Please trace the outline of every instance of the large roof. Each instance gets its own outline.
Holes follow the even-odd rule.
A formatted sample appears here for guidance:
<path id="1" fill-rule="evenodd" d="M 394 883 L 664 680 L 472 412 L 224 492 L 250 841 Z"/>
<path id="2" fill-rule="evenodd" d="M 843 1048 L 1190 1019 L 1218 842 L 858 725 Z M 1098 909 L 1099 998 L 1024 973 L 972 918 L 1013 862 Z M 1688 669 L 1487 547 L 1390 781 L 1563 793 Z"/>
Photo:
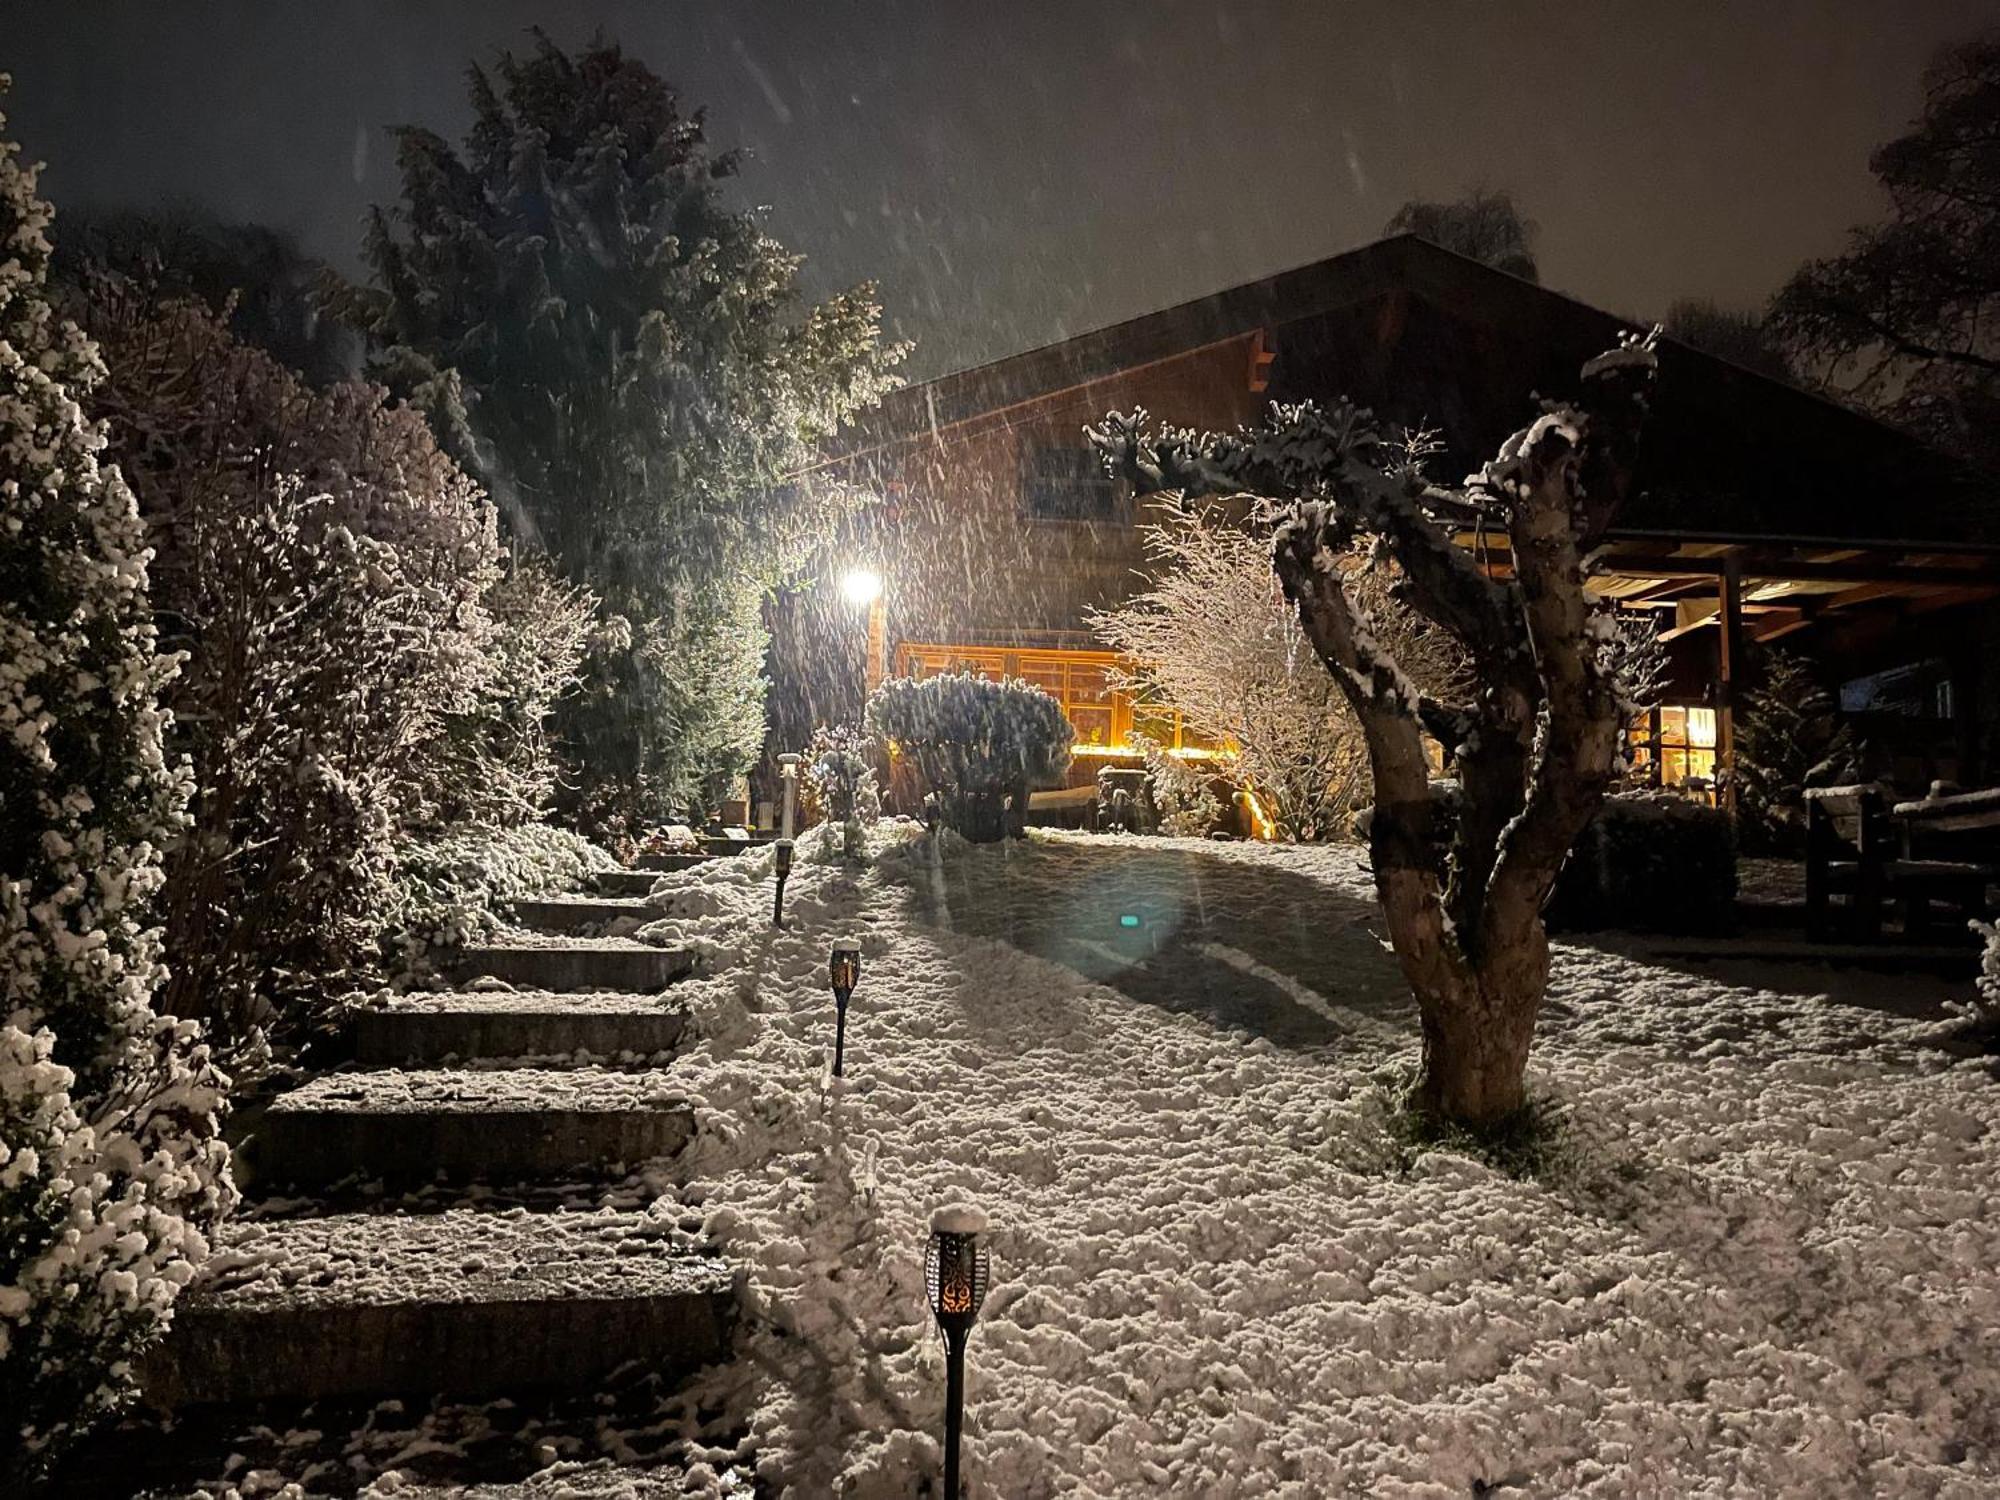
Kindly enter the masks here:
<path id="1" fill-rule="evenodd" d="M 1268 394 L 1276 400 L 1354 398 L 1389 421 L 1439 428 L 1447 446 L 1441 480 L 1467 471 L 1532 414 L 1532 394 L 1571 394 L 1581 362 L 1609 346 L 1634 323 L 1407 234 L 890 394 L 840 445 L 847 456 L 947 431 L 956 424 L 1229 340 L 1260 335 L 1275 352 Z M 1993 486 L 1908 436 L 1844 407 L 1674 342 L 1664 342 L 1659 392 L 1642 459 L 1641 490 L 1620 518 L 1619 534 L 2000 550 L 2000 501 Z M 1169 421 L 1200 416 L 1160 412 Z"/>

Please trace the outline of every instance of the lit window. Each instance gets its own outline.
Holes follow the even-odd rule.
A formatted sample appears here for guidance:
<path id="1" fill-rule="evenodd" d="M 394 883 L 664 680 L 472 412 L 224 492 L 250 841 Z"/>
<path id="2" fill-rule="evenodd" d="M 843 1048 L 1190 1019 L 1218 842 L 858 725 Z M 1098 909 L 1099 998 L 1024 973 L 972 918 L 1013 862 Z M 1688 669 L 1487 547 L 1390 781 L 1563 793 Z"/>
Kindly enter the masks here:
<path id="1" fill-rule="evenodd" d="M 1712 786 L 1716 771 L 1716 716 L 1713 708 L 1682 705 L 1663 705 L 1634 719 L 1629 730 L 1634 768 L 1657 786 L 1677 786 L 1692 780 Z"/>

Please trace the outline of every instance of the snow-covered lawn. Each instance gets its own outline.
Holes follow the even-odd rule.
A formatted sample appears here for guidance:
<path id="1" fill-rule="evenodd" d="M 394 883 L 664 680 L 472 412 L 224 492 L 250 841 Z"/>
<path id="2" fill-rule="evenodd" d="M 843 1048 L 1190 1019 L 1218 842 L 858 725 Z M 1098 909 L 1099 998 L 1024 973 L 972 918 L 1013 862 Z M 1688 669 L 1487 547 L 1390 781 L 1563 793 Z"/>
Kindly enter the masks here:
<path id="1" fill-rule="evenodd" d="M 1565 945 L 1532 1065 L 1538 1090 L 1567 1110 L 1569 1151 L 1538 1180 L 1514 1180 L 1467 1156 L 1407 1149 L 1391 1126 L 1388 1091 L 1415 1051 L 1410 1014 L 1352 851 L 1060 837 L 980 850 L 905 842 L 863 871 L 800 857 L 783 934 L 770 930 L 767 854 L 666 877 L 680 911 L 645 936 L 709 954 L 710 973 L 683 986 L 704 1037 L 675 1071 L 704 1109 L 683 1195 L 749 1273 L 742 1359 L 706 1377 L 702 1404 L 749 1435 L 742 1456 L 776 1494 L 909 1497 L 935 1465 L 943 1357 L 924 1306 L 920 1262 L 930 1210 L 963 1199 L 991 1215 L 994 1289 L 972 1340 L 967 1467 L 974 1496 L 1678 1495 L 1991 1494 L 2000 1483 L 2000 1089 L 1986 1069 L 1924 1045 L 1922 1024 L 1841 1003 L 1842 973 L 1815 974 L 1829 990 L 1732 988 L 1716 978 Z M 833 1014 L 824 971 L 831 939 L 854 934 L 864 946 L 843 1089 L 825 1077 Z"/>

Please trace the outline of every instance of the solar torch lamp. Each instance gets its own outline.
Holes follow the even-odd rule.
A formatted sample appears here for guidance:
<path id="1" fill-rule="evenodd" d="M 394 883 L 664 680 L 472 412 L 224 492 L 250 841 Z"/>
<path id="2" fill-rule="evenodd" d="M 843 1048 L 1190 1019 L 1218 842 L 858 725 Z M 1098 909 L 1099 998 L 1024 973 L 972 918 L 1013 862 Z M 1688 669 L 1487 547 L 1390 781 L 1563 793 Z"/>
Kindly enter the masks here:
<path id="1" fill-rule="evenodd" d="M 833 1077 L 843 1077 L 844 1040 L 845 1020 L 849 1000 L 861 974 L 861 954 L 858 942 L 844 941 L 835 944 L 832 950 L 829 969 L 831 987 L 836 1001 L 836 1042 L 833 1065 Z"/>
<path id="2" fill-rule="evenodd" d="M 926 1286 L 931 1308 L 947 1347 L 947 1378 L 944 1449 L 944 1494 L 947 1500 L 958 1500 L 960 1493 L 959 1468 L 963 1410 L 965 1350 L 969 1333 L 987 1292 L 989 1273 L 987 1251 L 978 1239 L 986 1228 L 986 1217 L 975 1208 L 951 1205 L 936 1212 L 925 1260 Z"/>

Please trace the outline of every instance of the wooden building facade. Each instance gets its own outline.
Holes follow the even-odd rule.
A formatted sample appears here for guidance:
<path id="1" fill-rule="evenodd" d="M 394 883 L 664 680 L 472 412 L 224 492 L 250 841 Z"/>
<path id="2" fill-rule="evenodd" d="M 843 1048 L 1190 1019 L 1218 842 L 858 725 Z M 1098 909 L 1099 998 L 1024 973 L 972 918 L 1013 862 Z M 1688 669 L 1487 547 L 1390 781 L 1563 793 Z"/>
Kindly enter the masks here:
<path id="1" fill-rule="evenodd" d="M 892 394 L 808 479 L 857 485 L 878 497 L 828 566 L 865 566 L 884 580 L 870 640 L 827 593 L 779 631 L 778 671 L 803 663 L 802 644 L 831 637 L 856 641 L 866 677 L 959 669 L 1023 677 L 1055 693 L 1079 730 L 1079 782 L 1144 732 L 1193 758 L 1221 748 L 1117 693 L 1089 617 L 1140 587 L 1147 507 L 1101 473 L 1081 429 L 1108 411 L 1143 407 L 1174 425 L 1224 429 L 1253 419 L 1268 401 L 1355 399 L 1388 423 L 1436 428 L 1446 446 L 1435 472 L 1448 481 L 1474 468 L 1531 415 L 1533 393 L 1572 394 L 1581 364 L 1631 325 L 1610 314 L 1404 235 L 1312 265 Z M 1733 756 L 1733 719 L 1758 643 L 1780 642 L 1815 661 L 1883 761 L 1873 769 L 1909 786 L 1940 778 L 1969 783 L 2000 774 L 2000 504 L 1989 487 L 1902 434 L 1812 395 L 1668 342 L 1637 495 L 1595 559 L 1595 590 L 1657 620 L 1674 664 L 1668 699 L 1638 730 L 1647 763 L 1662 783 L 1711 779 Z M 847 684 L 806 694 L 805 718 L 852 718 L 864 684 Z M 1466 537 L 1497 574 L 1509 567 L 1505 536 Z"/>

